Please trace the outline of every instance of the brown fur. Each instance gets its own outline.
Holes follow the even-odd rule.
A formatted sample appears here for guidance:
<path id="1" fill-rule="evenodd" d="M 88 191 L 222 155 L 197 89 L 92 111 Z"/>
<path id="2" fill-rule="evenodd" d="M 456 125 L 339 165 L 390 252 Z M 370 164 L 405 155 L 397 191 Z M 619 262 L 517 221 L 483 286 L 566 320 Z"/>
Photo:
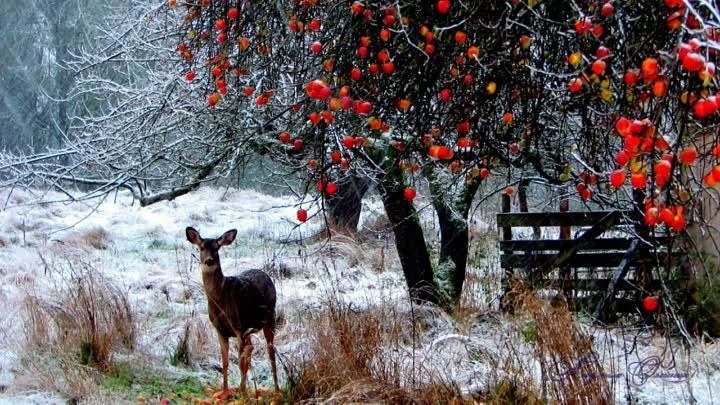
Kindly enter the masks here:
<path id="1" fill-rule="evenodd" d="M 220 266 L 219 249 L 232 243 L 238 231 L 230 230 L 217 239 L 203 239 L 194 228 L 187 227 L 186 234 L 188 241 L 200 249 L 200 264 L 204 287 L 208 300 L 208 312 L 210 320 L 217 331 L 221 349 L 223 372 L 223 391 L 227 393 L 227 373 L 229 353 L 229 338 L 236 338 L 238 342 L 239 362 L 241 373 L 241 381 L 240 390 L 244 392 L 246 388 L 246 375 L 250 365 L 253 347 L 250 335 L 262 329 L 266 339 L 272 368 L 275 389 L 278 390 L 274 345 L 276 290 L 270 277 L 261 270 L 248 270 L 235 277 L 224 277 Z"/>

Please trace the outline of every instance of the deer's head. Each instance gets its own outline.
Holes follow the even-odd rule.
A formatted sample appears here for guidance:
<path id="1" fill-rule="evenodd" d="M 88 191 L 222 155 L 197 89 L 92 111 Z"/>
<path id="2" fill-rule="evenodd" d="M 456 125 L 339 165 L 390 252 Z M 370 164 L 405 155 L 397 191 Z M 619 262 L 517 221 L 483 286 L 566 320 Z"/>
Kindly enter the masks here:
<path id="1" fill-rule="evenodd" d="M 191 227 L 186 227 L 186 236 L 189 242 L 199 248 L 200 252 L 200 267 L 203 272 L 212 272 L 218 270 L 220 266 L 219 249 L 224 246 L 231 244 L 234 240 L 238 232 L 234 229 L 228 231 L 218 238 L 212 238 L 206 239 L 201 237 L 198 231 Z"/>

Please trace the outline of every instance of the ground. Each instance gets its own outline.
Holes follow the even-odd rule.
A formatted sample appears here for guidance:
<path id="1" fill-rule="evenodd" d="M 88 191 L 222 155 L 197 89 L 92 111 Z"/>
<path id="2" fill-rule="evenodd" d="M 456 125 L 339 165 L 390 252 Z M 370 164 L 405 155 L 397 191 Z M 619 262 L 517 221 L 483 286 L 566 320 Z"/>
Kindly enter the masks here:
<path id="1" fill-rule="evenodd" d="M 282 364 L 307 362 L 322 312 L 332 305 L 358 313 L 373 311 L 384 314 L 375 318 L 398 327 L 398 341 L 381 347 L 382 355 L 375 360 L 402 370 L 403 386 L 438 378 L 455 383 L 465 396 L 486 392 L 494 383 L 510 376 L 537 382 L 542 377 L 535 344 L 544 331 L 535 331 L 532 319 L 506 316 L 497 311 L 498 275 L 491 210 L 473 211 L 471 268 L 461 310 L 451 317 L 435 309 L 410 306 L 391 235 L 383 227 L 382 205 L 372 197 L 364 203 L 360 235 L 338 235 L 331 240 L 315 237 L 322 227 L 321 215 L 298 227 L 292 200 L 247 190 L 204 188 L 178 199 L 143 208 L 123 194 L 100 201 L 30 205 L 38 197 L 22 190 L 0 196 L 10 206 L 0 213 L 0 302 L 5 310 L 0 311 L 0 404 L 63 404 L 72 396 L 82 397 L 81 403 L 136 403 L 139 399 L 154 404 L 171 392 L 202 395 L 206 386 L 220 382 L 218 344 L 207 318 L 206 302 L 194 249 L 185 239 L 184 227 L 192 225 L 205 237 L 216 236 L 233 227 L 239 231 L 235 243 L 221 251 L 221 263 L 226 276 L 251 268 L 265 268 L 277 282 L 280 325 L 276 340 Z M 618 403 L 680 404 L 684 403 L 713 404 L 720 393 L 720 344 L 701 343 L 689 347 L 636 324 L 608 329 L 593 328 L 580 317 L 576 327 L 590 337 Z M 65 284 L 76 275 L 96 275 L 127 294 L 137 328 L 135 347 L 112 352 L 112 371 L 76 381 L 62 369 L 62 363 L 35 353 L 28 342 L 27 296 L 52 303 Z M 263 338 L 255 336 L 255 351 L 250 379 L 253 387 L 270 386 L 269 369 Z M 438 225 L 430 209 L 421 212 L 430 245 L 437 246 Z M 231 345 L 231 384 L 239 383 L 234 349 Z M 177 351 L 182 340 L 190 366 L 183 365 L 183 351 Z M 547 377 L 562 385 L 563 374 Z M 281 367 L 281 382 L 287 383 L 285 368 Z M 46 199 L 61 198 L 55 194 L 46 194 Z"/>

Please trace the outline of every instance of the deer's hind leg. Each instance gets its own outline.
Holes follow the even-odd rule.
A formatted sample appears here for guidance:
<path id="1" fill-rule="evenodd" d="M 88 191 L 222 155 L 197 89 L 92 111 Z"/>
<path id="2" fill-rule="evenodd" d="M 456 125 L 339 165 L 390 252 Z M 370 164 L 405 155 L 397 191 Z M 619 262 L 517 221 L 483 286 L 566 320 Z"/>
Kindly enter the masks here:
<path id="1" fill-rule="evenodd" d="M 268 354 L 271 364 L 274 386 L 276 392 L 279 392 L 278 380 L 277 376 L 276 357 L 274 342 L 274 330 L 271 328 L 263 328 L 263 332 L 266 340 Z"/>

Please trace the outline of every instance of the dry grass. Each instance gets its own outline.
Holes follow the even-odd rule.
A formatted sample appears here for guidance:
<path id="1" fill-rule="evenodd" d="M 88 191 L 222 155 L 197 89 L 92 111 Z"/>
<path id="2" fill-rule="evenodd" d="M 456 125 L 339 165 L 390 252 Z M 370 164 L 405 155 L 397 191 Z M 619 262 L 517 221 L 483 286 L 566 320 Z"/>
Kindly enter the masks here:
<path id="1" fill-rule="evenodd" d="M 325 247 L 325 252 L 327 252 L 328 256 L 342 258 L 345 260 L 349 267 L 355 267 L 360 265 L 363 263 L 365 254 L 362 244 L 356 235 L 350 235 L 339 233 L 333 233 L 332 237 L 327 243 Z"/>
<path id="2" fill-rule="evenodd" d="M 205 315 L 196 315 L 186 321 L 183 331 L 179 337 L 170 362 L 175 366 L 184 366 L 189 367 L 201 363 L 211 357 L 211 344 L 214 340 L 214 329 Z"/>
<path id="3" fill-rule="evenodd" d="M 323 252 L 328 257 L 334 257 L 343 259 L 349 267 L 366 269 L 375 273 L 381 273 L 389 269 L 399 265 L 399 259 L 395 252 L 394 243 L 388 238 L 379 239 L 371 237 L 363 233 L 344 234 L 338 233 L 333 233 L 331 237 L 325 244 Z"/>
<path id="4" fill-rule="evenodd" d="M 91 248 L 101 250 L 109 249 L 110 243 L 110 233 L 101 226 L 95 226 L 95 227 L 73 234 L 64 241 L 67 245 L 82 248 Z"/>
<path id="5" fill-rule="evenodd" d="M 596 353 L 593 348 L 592 338 L 583 333 L 573 315 L 564 304 L 552 305 L 546 301 L 539 299 L 535 293 L 518 284 L 514 289 L 514 307 L 519 315 L 528 316 L 527 328 L 522 332 L 526 340 L 534 344 L 536 358 L 541 365 L 543 385 L 549 387 L 550 395 L 555 403 L 573 405 L 604 405 L 614 403 L 614 397 Z"/>
<path id="6" fill-rule="evenodd" d="M 50 286 L 29 294 L 23 302 L 22 307 L 25 340 L 24 355 L 25 373 L 42 382 L 45 388 L 50 387 L 72 398 L 80 398 L 92 391 L 95 386 L 96 371 L 109 371 L 113 368 L 112 354 L 119 351 L 130 351 L 134 349 L 137 332 L 135 317 L 125 292 L 100 275 L 90 264 L 82 262 L 69 262 L 65 267 L 52 269 L 56 282 Z"/>
<path id="7" fill-rule="evenodd" d="M 291 365 L 286 365 L 290 397 L 293 403 L 355 404 L 447 404 L 454 400 L 462 403 L 458 389 L 442 376 L 412 361 L 413 351 L 407 347 L 412 347 L 414 337 L 419 334 L 412 320 L 398 310 L 393 304 L 385 303 L 369 309 L 359 310 L 331 293 L 323 304 L 325 310 L 311 314 L 305 318 L 304 327 L 309 357 Z"/>
<path id="8" fill-rule="evenodd" d="M 383 213 L 375 213 L 376 215 L 367 219 L 361 226 L 362 233 L 368 235 L 368 236 L 373 235 L 387 233 L 392 233 L 392 226 L 387 216 Z"/>

